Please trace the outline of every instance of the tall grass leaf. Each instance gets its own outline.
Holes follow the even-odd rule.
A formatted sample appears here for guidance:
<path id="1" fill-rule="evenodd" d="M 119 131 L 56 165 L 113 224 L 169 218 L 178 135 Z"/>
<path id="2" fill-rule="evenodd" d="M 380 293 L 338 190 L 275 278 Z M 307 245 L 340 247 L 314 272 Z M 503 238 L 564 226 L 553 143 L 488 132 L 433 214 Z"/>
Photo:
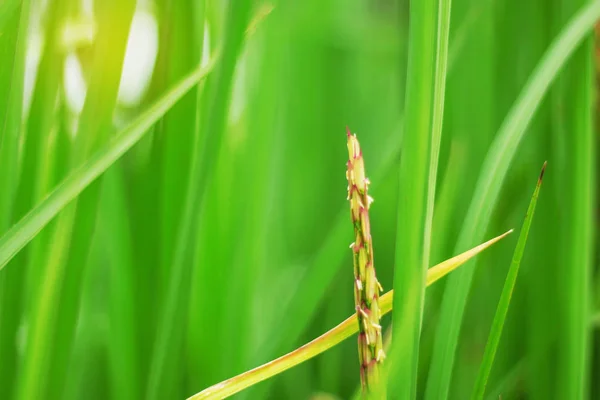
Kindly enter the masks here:
<path id="1" fill-rule="evenodd" d="M 354 314 L 329 331 L 303 346 L 279 358 L 242 374 L 210 387 L 195 395 L 190 397 L 189 400 L 213 400 L 225 398 L 253 385 L 274 376 L 295 366 L 329 349 L 358 332 L 357 314 Z M 445 261 L 429 269 L 426 276 L 426 286 L 431 285 L 469 260 L 484 250 L 501 240 L 513 231 L 511 230 L 477 246 L 470 250 Z M 381 312 L 383 316 L 392 310 L 394 292 L 393 290 L 380 297 Z"/>
<path id="2" fill-rule="evenodd" d="M 16 199 L 12 212 L 12 221 L 22 217 L 33 206 L 39 187 L 52 170 L 48 165 L 53 157 L 53 140 L 51 129 L 56 121 L 56 105 L 62 65 L 62 55 L 55 51 L 56 39 L 58 35 L 57 22 L 64 9 L 61 1 L 53 1 L 49 7 L 49 22 L 46 28 L 46 42 L 41 57 L 27 120 L 24 124 L 24 138 L 21 149 L 20 176 L 16 192 Z M 20 318 L 24 313 L 27 296 L 23 296 L 27 273 L 33 247 L 29 251 L 23 252 L 12 261 L 12 265 L 5 273 L 10 283 L 3 293 L 1 302 L 8 305 L 2 319 L 2 335 L 6 335 L 11 344 L 9 348 L 0 347 L 0 352 L 6 360 L 16 359 L 16 347 Z M 10 391 L 15 383 L 15 376 L 18 372 L 18 366 L 9 372 L 0 374 L 0 386 Z M 5 342 L 0 339 L 1 347 Z"/>
<path id="3" fill-rule="evenodd" d="M 591 309 L 592 297 L 591 283 L 597 262 L 596 254 L 597 240 L 594 234 L 597 225 L 596 185 L 592 183 L 597 175 L 597 110 L 593 110 L 597 102 L 597 85 L 594 79 L 597 75 L 598 60 L 594 58 L 594 36 L 590 34 L 568 63 L 561 75 L 560 93 L 563 100 L 554 111 L 560 115 L 562 124 L 557 134 L 562 134 L 566 164 L 561 169 L 565 202 L 564 207 L 568 217 L 565 221 L 562 239 L 567 246 L 558 275 L 560 283 L 558 301 L 564 305 L 558 317 L 560 321 L 557 372 L 557 397 L 562 398 L 590 398 L 590 382 L 598 382 L 598 373 L 590 377 L 590 369 L 594 345 L 588 323 Z M 559 19 L 564 20 L 571 17 L 577 10 L 590 2 L 586 0 L 562 0 L 556 4 Z"/>
<path id="4" fill-rule="evenodd" d="M 57 243 L 47 255 L 45 262 L 35 267 L 42 280 L 36 287 L 39 292 L 35 293 L 29 318 L 31 333 L 27 338 L 23 363 L 23 371 L 19 380 L 19 398 L 24 399 L 33 399 L 44 393 L 60 399 L 64 394 L 77 323 L 84 273 L 92 237 L 95 229 L 97 201 L 101 183 L 97 182 L 89 187 L 78 200 L 70 204 L 61 215 L 50 239 L 51 243 Z M 129 0 L 125 1 L 113 0 L 102 3 L 97 15 L 99 22 L 99 38 L 93 55 L 88 88 L 75 139 L 72 165 L 79 166 L 101 144 L 105 142 L 112 130 L 114 113 L 128 34 L 136 2 Z M 53 341 L 53 346 L 47 346 L 48 340 Z"/>
<path id="5" fill-rule="evenodd" d="M 136 323 L 136 316 L 138 312 L 136 273 L 135 266 L 140 265 L 134 261 L 131 249 L 131 229 L 126 201 L 124 175 L 121 163 L 117 163 L 107 171 L 102 191 L 103 201 L 100 212 L 103 221 L 110 221 L 110 223 L 104 223 L 100 222 L 98 227 L 106 249 L 107 257 L 110 266 L 109 275 L 109 321 L 110 339 L 108 343 L 109 360 L 111 381 L 111 387 L 114 398 L 123 400 L 141 398 L 143 383 L 141 374 L 140 351 L 141 347 L 139 342 L 140 328 Z"/>
<path id="6" fill-rule="evenodd" d="M 486 231 L 503 182 L 516 151 L 536 110 L 553 79 L 577 46 L 589 32 L 600 15 L 600 2 L 594 1 L 582 8 L 553 42 L 539 63 L 504 121 L 494 142 L 490 148 L 482 169 L 470 207 L 457 244 L 458 249 L 464 248 L 477 241 Z M 449 391 L 450 381 L 465 305 L 474 271 L 473 266 L 469 265 L 450 278 L 444 296 L 439 324 L 434 346 L 433 358 L 426 388 L 426 399 L 447 398 Z"/>
<path id="7" fill-rule="evenodd" d="M 125 128 L 118 133 L 102 146 L 79 167 L 74 170 L 40 203 L 36 206 L 14 225 L 0 239 L 0 270 L 5 267 L 9 260 L 36 236 L 42 228 L 89 185 L 103 173 L 146 134 L 149 128 L 157 121 L 186 93 L 206 77 L 212 69 L 215 58 L 207 66 L 198 68 L 184 78 Z"/>
<path id="8" fill-rule="evenodd" d="M 159 321 L 158 330 L 152 357 L 147 390 L 148 399 L 161 399 L 173 394 L 167 391 L 181 377 L 174 373 L 181 360 L 187 310 L 191 288 L 192 264 L 195 245 L 195 235 L 205 192 L 210 183 L 212 166 L 220 149 L 220 144 L 225 130 L 229 107 L 230 93 L 233 75 L 242 45 L 246 27 L 250 17 L 251 5 L 249 1 L 238 1 L 227 6 L 226 22 L 221 63 L 217 67 L 215 75 L 210 77 L 205 86 L 207 98 L 200 117 L 201 131 L 195 139 L 189 188 L 184 205 L 184 211 L 179 226 L 167 288 Z"/>
<path id="9" fill-rule="evenodd" d="M 160 211 L 160 249 L 161 265 L 158 279 L 165 283 L 168 279 L 178 225 L 180 221 L 188 186 L 194 138 L 194 127 L 196 116 L 197 91 L 190 91 L 166 114 L 154 132 L 153 152 L 156 157 L 152 161 L 158 175 L 155 179 L 159 179 L 158 204 Z M 154 73 L 161 75 L 161 84 L 156 88 L 162 92 L 177 81 L 201 62 L 197 45 L 190 46 L 188 39 L 193 39 L 192 43 L 196 44 L 198 40 L 194 33 L 196 29 L 193 14 L 190 10 L 196 1 L 187 0 L 175 2 L 168 0 L 157 2 L 157 14 L 160 18 L 158 56 L 158 70 Z"/>
<path id="10" fill-rule="evenodd" d="M 6 110 L 0 110 L 3 115 L 4 123 L 0 128 L 0 172 L 0 194 L 0 232 L 4 233 L 10 225 L 12 217 L 12 210 L 20 172 L 19 167 L 19 144 L 22 132 L 22 113 L 25 66 L 25 56 L 29 16 L 29 1 L 25 0 L 22 4 L 18 16 L 18 21 L 16 39 L 16 44 L 14 48 L 14 58 L 9 54 L 7 64 L 13 68 L 4 69 L 7 78 L 10 73 L 10 80 L 6 82 L 8 91 L 2 94 L 7 96 Z M 9 47 L 8 51 L 10 52 L 10 43 L 6 43 Z"/>
<path id="11" fill-rule="evenodd" d="M 516 282 L 520 266 L 534 213 L 546 165 L 544 164 L 531 199 L 521 230 L 502 292 L 486 346 L 482 362 L 472 396 L 473 400 L 481 400 L 484 398 L 485 390 L 500 340 Z"/>
<path id="12" fill-rule="evenodd" d="M 201 317 L 199 313 L 194 312 L 197 308 L 195 300 L 203 295 L 207 293 L 197 286 L 205 284 L 192 276 L 191 281 L 192 286 L 191 291 L 188 321 L 188 335 L 186 338 L 186 351 L 188 362 L 186 370 L 188 381 L 187 379 L 186 393 L 190 393 L 189 388 L 193 387 L 202 377 L 197 373 L 202 367 L 198 366 L 205 355 L 202 351 L 202 346 L 206 344 L 203 334 L 203 325 L 198 321 Z M 196 32 L 195 36 L 199 39 L 197 43 L 198 53 L 201 55 L 206 51 L 210 50 L 204 46 L 205 34 L 207 27 L 207 5 L 205 1 L 195 2 L 195 19 L 194 24 Z M 200 84 L 197 88 L 196 93 L 196 104 L 194 128 L 194 136 L 200 135 L 201 125 L 200 127 L 201 106 L 203 99 L 204 85 Z M 200 236 L 197 242 L 201 243 L 202 240 Z M 193 273 L 199 273 L 196 269 Z M 205 301 L 202 297 L 199 301 Z"/>
<path id="13" fill-rule="evenodd" d="M 16 203 L 18 181 L 20 170 L 20 143 L 23 134 L 22 125 L 24 81 L 25 77 L 25 62 L 30 3 L 26 0 L 21 3 L 13 1 L 3 2 L 0 6 L 0 55 L 2 62 L 0 69 L 0 234 L 5 234 L 14 218 L 14 207 Z M 20 318 L 20 300 L 20 288 L 23 274 L 19 271 L 1 271 L 0 276 L 0 335 L 0 373 L 0 397 L 8 398 L 12 395 L 16 373 L 17 350 L 16 345 L 16 333 Z"/>
<path id="14" fill-rule="evenodd" d="M 393 343 L 390 364 L 389 383 L 394 393 L 403 399 L 413 399 L 416 395 L 418 359 L 424 300 L 424 280 L 430 256 L 431 234 L 443 120 L 451 4 L 450 0 L 413 2 L 410 7 L 409 54 L 406 101 L 405 134 L 402 157 L 400 163 L 400 180 L 396 243 L 396 255 L 394 273 L 394 288 L 396 293 L 393 335 L 396 339 Z"/>

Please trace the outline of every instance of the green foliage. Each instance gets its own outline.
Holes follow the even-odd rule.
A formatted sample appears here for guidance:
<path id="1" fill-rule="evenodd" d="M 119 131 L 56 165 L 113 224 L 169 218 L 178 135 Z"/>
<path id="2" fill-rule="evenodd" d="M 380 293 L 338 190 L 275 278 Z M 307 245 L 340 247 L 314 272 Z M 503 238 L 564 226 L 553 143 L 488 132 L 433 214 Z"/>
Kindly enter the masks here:
<path id="1" fill-rule="evenodd" d="M 599 274 L 594 269 L 596 146 L 592 27 L 600 15 L 599 2 L 558 0 L 461 0 L 413 2 L 397 0 L 218 1 L 96 1 L 92 18 L 78 0 L 0 0 L 0 325 L 0 398 L 183 398 L 296 349 L 353 313 L 351 230 L 345 195 L 345 125 L 359 135 L 375 201 L 370 217 L 377 274 L 384 288 L 403 292 L 396 296 L 395 337 L 405 331 L 403 372 L 391 371 L 389 396 L 467 399 L 474 386 L 485 346 L 512 254 L 510 243 L 496 245 L 478 259 L 484 269 L 470 263 L 424 293 L 423 269 L 478 244 L 483 238 L 521 225 L 531 180 L 545 159 L 552 165 L 530 234 L 488 384 L 488 394 L 505 398 L 598 398 L 598 330 L 590 320 L 598 311 Z M 350 399 L 360 382 L 355 342 L 346 341 L 308 362 L 239 394 L 240 398 L 306 398 L 324 392 Z M 155 39 L 145 30 L 126 51 L 126 37 L 133 15 L 133 31 L 148 19 L 158 27 L 156 60 L 144 61 L 152 71 L 137 103 L 124 103 L 118 93 L 124 53 L 134 57 Z M 72 60 L 79 62 L 87 92 L 82 112 L 74 105 Z M 386 332 L 390 318 L 381 320 Z"/>

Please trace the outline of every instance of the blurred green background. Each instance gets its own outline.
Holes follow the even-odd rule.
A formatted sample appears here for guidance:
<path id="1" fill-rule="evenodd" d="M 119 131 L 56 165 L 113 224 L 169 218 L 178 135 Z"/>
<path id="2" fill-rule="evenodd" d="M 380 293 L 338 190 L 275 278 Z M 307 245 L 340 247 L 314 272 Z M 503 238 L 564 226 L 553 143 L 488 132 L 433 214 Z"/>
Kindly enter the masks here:
<path id="1" fill-rule="evenodd" d="M 401 156 L 408 52 L 409 0 L 204 1 L 182 0 L 2 0 L 0 6 L 0 233 L 4 233 L 70 174 L 113 141 L 133 121 L 198 66 L 219 55 L 209 76 L 169 109 L 138 142 L 59 214 L 0 272 L 0 399 L 95 399 L 182 398 L 288 352 L 328 330 L 354 312 L 351 243 L 353 234 L 346 198 L 346 125 L 359 136 L 372 188 L 371 226 L 378 277 L 386 291 L 392 288 L 395 250 L 399 160 Z M 563 388 L 582 378 L 589 398 L 600 399 L 600 281 L 595 234 L 597 225 L 596 178 L 596 52 L 591 31 L 545 97 L 512 160 L 485 238 L 520 227 L 541 166 L 547 159 L 548 168 L 516 289 L 488 387 L 489 399 L 562 399 Z M 432 238 L 431 263 L 435 264 L 457 254 L 456 244 L 485 156 L 504 118 L 551 42 L 585 0 L 453 0 L 444 120 Z M 479 256 L 462 324 L 449 397 L 460 400 L 470 396 L 517 237 L 512 235 Z M 320 394 L 349 399 L 360 384 L 356 340 L 350 339 L 326 353 L 236 396 L 241 399 L 307 399 Z M 427 290 L 420 348 L 418 398 L 424 397 L 435 335 L 443 335 L 438 323 L 446 278 Z"/>

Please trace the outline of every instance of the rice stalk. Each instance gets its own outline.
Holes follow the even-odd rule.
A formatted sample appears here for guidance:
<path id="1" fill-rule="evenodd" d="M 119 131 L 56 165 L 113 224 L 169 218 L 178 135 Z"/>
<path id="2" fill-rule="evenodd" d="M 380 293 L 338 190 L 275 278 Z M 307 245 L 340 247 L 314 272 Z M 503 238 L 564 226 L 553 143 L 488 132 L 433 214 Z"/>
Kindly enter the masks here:
<path id="1" fill-rule="evenodd" d="M 350 247 L 353 251 L 355 305 L 359 329 L 358 342 L 362 389 L 368 393 L 379 381 L 379 372 L 378 365 L 383 362 L 385 355 L 382 343 L 382 331 L 380 323 L 381 313 L 379 305 L 379 293 L 383 290 L 377 279 L 373 257 L 373 250 L 368 210 L 373 200 L 368 194 L 369 181 L 365 174 L 364 161 L 358 138 L 347 129 L 347 141 L 349 156 L 349 160 L 347 164 L 348 196 L 355 236 L 355 240 Z"/>

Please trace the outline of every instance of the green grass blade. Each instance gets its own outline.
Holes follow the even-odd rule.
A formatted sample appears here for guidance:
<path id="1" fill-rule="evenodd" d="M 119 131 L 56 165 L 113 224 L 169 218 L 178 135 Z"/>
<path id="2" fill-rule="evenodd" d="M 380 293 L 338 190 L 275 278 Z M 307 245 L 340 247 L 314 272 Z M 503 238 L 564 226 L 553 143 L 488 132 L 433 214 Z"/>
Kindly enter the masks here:
<path id="1" fill-rule="evenodd" d="M 560 116 L 563 138 L 565 161 L 561 182 L 566 185 L 559 187 L 565 200 L 565 212 L 567 216 L 561 238 L 566 245 L 558 275 L 560 283 L 559 292 L 556 296 L 563 307 L 558 316 L 560 323 L 556 382 L 557 398 L 590 399 L 590 380 L 598 382 L 598 372 L 589 376 L 594 345 L 588 324 L 592 301 L 591 284 L 594 270 L 597 265 L 595 236 L 597 210 L 594 179 L 597 173 L 597 108 L 597 73 L 598 61 L 595 57 L 594 39 L 591 33 L 568 63 L 561 75 L 561 84 L 559 88 L 562 100 L 554 111 Z M 563 0 L 557 3 L 558 18 L 565 21 L 589 0 Z"/>
<path id="2" fill-rule="evenodd" d="M 498 347 L 514 289 L 528 236 L 536 205 L 546 165 L 544 164 L 531 199 L 521 230 L 502 292 L 498 305 L 486 346 L 483 359 L 472 396 L 472 400 L 483 400 L 487 383 Z"/>
<path id="3" fill-rule="evenodd" d="M 600 14 L 600 2 L 592 2 L 581 10 L 554 41 L 539 63 L 504 121 L 496 138 L 490 149 L 483 166 L 471 204 L 457 244 L 458 249 L 465 248 L 480 239 L 487 228 L 503 182 L 516 151 L 534 114 L 548 88 L 560 69 L 578 45 L 593 27 Z M 426 398 L 431 399 L 447 398 L 456 349 L 458 344 L 460 327 L 473 274 L 473 265 L 462 269 L 451 277 L 445 292 L 439 324 L 434 345 L 434 352 L 426 390 Z"/>
<path id="4" fill-rule="evenodd" d="M 46 193 L 56 172 L 56 161 L 59 157 L 60 150 L 57 129 L 59 118 L 63 117 L 61 111 L 64 99 L 60 92 L 65 53 L 56 51 L 60 37 L 60 22 L 65 18 L 68 1 L 62 0 L 53 0 L 48 5 L 48 22 L 45 28 L 45 45 L 41 55 L 26 126 L 26 138 L 23 144 L 21 174 L 15 207 L 15 218 L 22 218 Z M 38 236 L 38 241 L 14 258 L 5 272 L 20 277 L 11 286 L 15 292 L 14 297 L 10 299 L 11 307 L 22 316 L 27 315 L 27 311 L 32 312 L 31 308 L 27 310 L 26 305 L 35 304 L 32 296 L 23 296 L 23 293 L 38 293 L 37 287 L 42 279 L 40 271 L 47 253 L 41 248 L 47 245 L 47 239 L 41 240 L 42 236 L 47 237 L 53 231 L 50 227 L 43 235 Z M 60 162 L 68 162 L 71 154 L 65 154 Z M 16 339 L 19 326 L 15 325 L 13 328 Z"/>
<path id="5" fill-rule="evenodd" d="M 238 57 L 242 47 L 246 27 L 250 18 L 251 5 L 249 1 L 239 1 L 228 5 L 226 21 L 222 60 L 215 72 L 206 83 L 206 103 L 202 109 L 201 132 L 195 139 L 194 151 L 188 192 L 178 230 L 177 239 L 163 306 L 159 320 L 158 330 L 152 357 L 147 396 L 151 399 L 161 399 L 169 396 L 169 390 L 180 377 L 173 373 L 181 361 L 182 350 L 191 285 L 192 265 L 196 234 L 204 196 L 210 184 L 212 167 L 219 152 L 221 140 L 224 135 L 229 108 L 232 80 Z"/>
<path id="6" fill-rule="evenodd" d="M 29 14 L 29 1 L 23 1 L 19 8 L 18 2 L 8 1 L 0 4 L 0 57 L 3 61 L 0 67 L 0 235 L 5 233 L 15 217 L 15 205 L 18 209 L 19 202 L 17 200 L 19 170 L 19 143 L 22 138 L 22 113 L 26 50 Z M 0 359 L 4 360 L 0 364 L 0 397 L 8 399 L 12 396 L 17 369 L 17 357 L 16 338 L 21 309 L 21 291 L 23 271 L 0 271 Z"/>
<path id="7" fill-rule="evenodd" d="M 358 332 L 357 314 L 353 314 L 337 326 L 305 345 L 281 357 L 244 373 L 212 386 L 189 398 L 189 400 L 213 400 L 226 398 L 251 386 L 285 371 L 326 351 L 354 334 Z M 502 239 L 512 232 L 511 230 L 459 255 L 445 261 L 427 270 L 425 282 L 428 287 L 463 264 Z M 381 315 L 389 313 L 393 307 L 394 289 L 380 297 Z"/>
<path id="8" fill-rule="evenodd" d="M 143 397 L 140 356 L 140 330 L 136 323 L 136 316 L 138 312 L 136 272 L 135 267 L 139 264 L 134 261 L 131 249 L 131 231 L 125 192 L 125 181 L 122 165 L 118 163 L 107 171 L 104 181 L 102 193 L 103 199 L 100 214 L 106 223 L 99 222 L 99 228 L 110 268 L 109 275 L 109 303 L 110 338 L 108 345 L 110 369 L 113 395 L 115 399 L 134 399 Z"/>
<path id="9" fill-rule="evenodd" d="M 167 281 L 173 256 L 177 231 L 187 193 L 194 140 L 194 127 L 196 116 L 197 91 L 190 91 L 167 113 L 155 130 L 154 135 L 153 150 L 155 158 L 152 163 L 156 170 L 159 188 L 157 203 L 160 210 L 160 249 L 161 265 L 159 275 L 159 281 Z M 191 9 L 195 1 L 188 0 L 175 2 L 169 0 L 157 2 L 158 9 L 157 14 L 160 18 L 158 61 L 156 74 L 160 76 L 157 89 L 161 92 L 173 84 L 200 63 L 197 43 L 198 39 L 194 33 L 196 26 Z M 192 47 L 188 40 L 193 38 Z"/>
<path id="10" fill-rule="evenodd" d="M 410 7 L 409 58 L 406 101 L 406 121 L 403 153 L 400 164 L 400 182 L 396 242 L 396 256 L 394 274 L 394 288 L 397 294 L 395 302 L 397 321 L 393 327 L 395 340 L 391 351 L 389 383 L 393 393 L 404 399 L 416 398 L 418 358 L 424 299 L 424 281 L 426 269 L 429 264 L 433 215 L 442 129 L 448 52 L 451 0 L 414 2 Z"/>
<path id="11" fill-rule="evenodd" d="M 449 34 L 450 30 L 451 6 L 451 0 L 438 0 L 438 13 L 436 47 L 436 58 L 434 82 L 433 103 L 431 134 L 431 146 L 430 167 L 428 183 L 427 216 L 427 220 L 425 232 L 425 240 L 424 253 L 428 262 L 430 257 L 431 239 L 436 189 L 437 185 L 437 176 L 441 143 L 443 122 L 444 118 L 444 109 L 446 86 L 446 79 L 448 67 Z"/>
<path id="12" fill-rule="evenodd" d="M 14 58 L 9 55 L 8 64 L 12 64 L 12 69 L 5 70 L 10 72 L 10 80 L 7 85 L 8 93 L 2 93 L 9 96 L 6 105 L 6 110 L 0 110 L 4 115 L 4 123 L 0 128 L 0 176 L 0 224 L 0 232 L 4 233 L 10 225 L 12 218 L 12 212 L 19 174 L 19 143 L 22 131 L 22 114 L 26 49 L 30 2 L 25 0 L 21 6 L 19 15 Z"/>
<path id="13" fill-rule="evenodd" d="M 17 54 L 16 52 L 17 48 L 21 18 L 21 7 L 19 7 L 19 2 L 12 1 L 10 2 L 3 2 L 0 6 L 0 17 L 1 21 L 0 30 L 0 57 L 5 61 L 0 66 L 0 147 L 7 130 L 5 125 L 12 108 L 16 106 L 11 100 L 11 93 L 13 73 Z M 12 6 L 6 8 L 11 2 Z"/>
<path id="14" fill-rule="evenodd" d="M 36 197 L 36 190 L 52 169 L 47 165 L 54 155 L 53 148 L 53 138 L 51 129 L 56 121 L 55 105 L 60 81 L 62 62 L 62 55 L 56 54 L 54 48 L 58 31 L 57 25 L 58 15 L 62 15 L 63 9 L 61 2 L 57 1 L 49 5 L 49 21 L 46 31 L 46 43 L 41 58 L 28 116 L 23 135 L 24 139 L 21 150 L 20 176 L 16 192 L 16 199 L 12 214 L 12 221 L 23 216 L 32 206 Z M 18 330 L 23 314 L 26 297 L 23 294 L 29 262 L 31 250 L 23 252 L 12 261 L 12 265 L 4 274 L 7 283 L 6 290 L 2 290 L 0 302 L 7 305 L 1 313 L 2 327 L 0 334 L 0 353 L 3 359 L 16 360 Z M 0 386 L 11 392 L 19 368 L 12 368 L 3 374 L 0 366 Z M 4 365 L 12 365 L 11 361 L 7 361 Z"/>
<path id="15" fill-rule="evenodd" d="M 18 222 L 4 235 L 0 239 L 0 269 L 4 268 L 10 259 L 32 240 L 39 231 L 68 204 L 143 137 L 151 126 L 159 120 L 178 100 L 208 75 L 214 64 L 214 60 L 205 67 L 198 68 L 183 79 L 124 129 L 112 138 L 84 163 L 70 174 L 39 204 Z"/>
<path id="16" fill-rule="evenodd" d="M 31 333 L 27 338 L 23 360 L 23 370 L 19 380 L 19 398 L 32 399 L 44 394 L 59 398 L 63 397 L 67 379 L 77 324 L 83 277 L 86 270 L 89 249 L 95 228 L 97 201 L 100 189 L 100 182 L 94 182 L 77 201 L 71 203 L 60 216 L 55 230 L 50 241 L 54 244 L 44 263 L 34 267 L 41 278 L 41 283 L 35 287 L 40 291 L 35 293 L 29 318 Z M 113 113 L 115 108 L 128 34 L 135 6 L 134 0 L 111 0 L 103 3 L 103 7 L 96 13 L 99 23 L 99 36 L 93 56 L 88 87 L 83 110 L 80 117 L 75 140 L 72 165 L 80 165 L 100 144 L 105 143 L 113 128 Z"/>

